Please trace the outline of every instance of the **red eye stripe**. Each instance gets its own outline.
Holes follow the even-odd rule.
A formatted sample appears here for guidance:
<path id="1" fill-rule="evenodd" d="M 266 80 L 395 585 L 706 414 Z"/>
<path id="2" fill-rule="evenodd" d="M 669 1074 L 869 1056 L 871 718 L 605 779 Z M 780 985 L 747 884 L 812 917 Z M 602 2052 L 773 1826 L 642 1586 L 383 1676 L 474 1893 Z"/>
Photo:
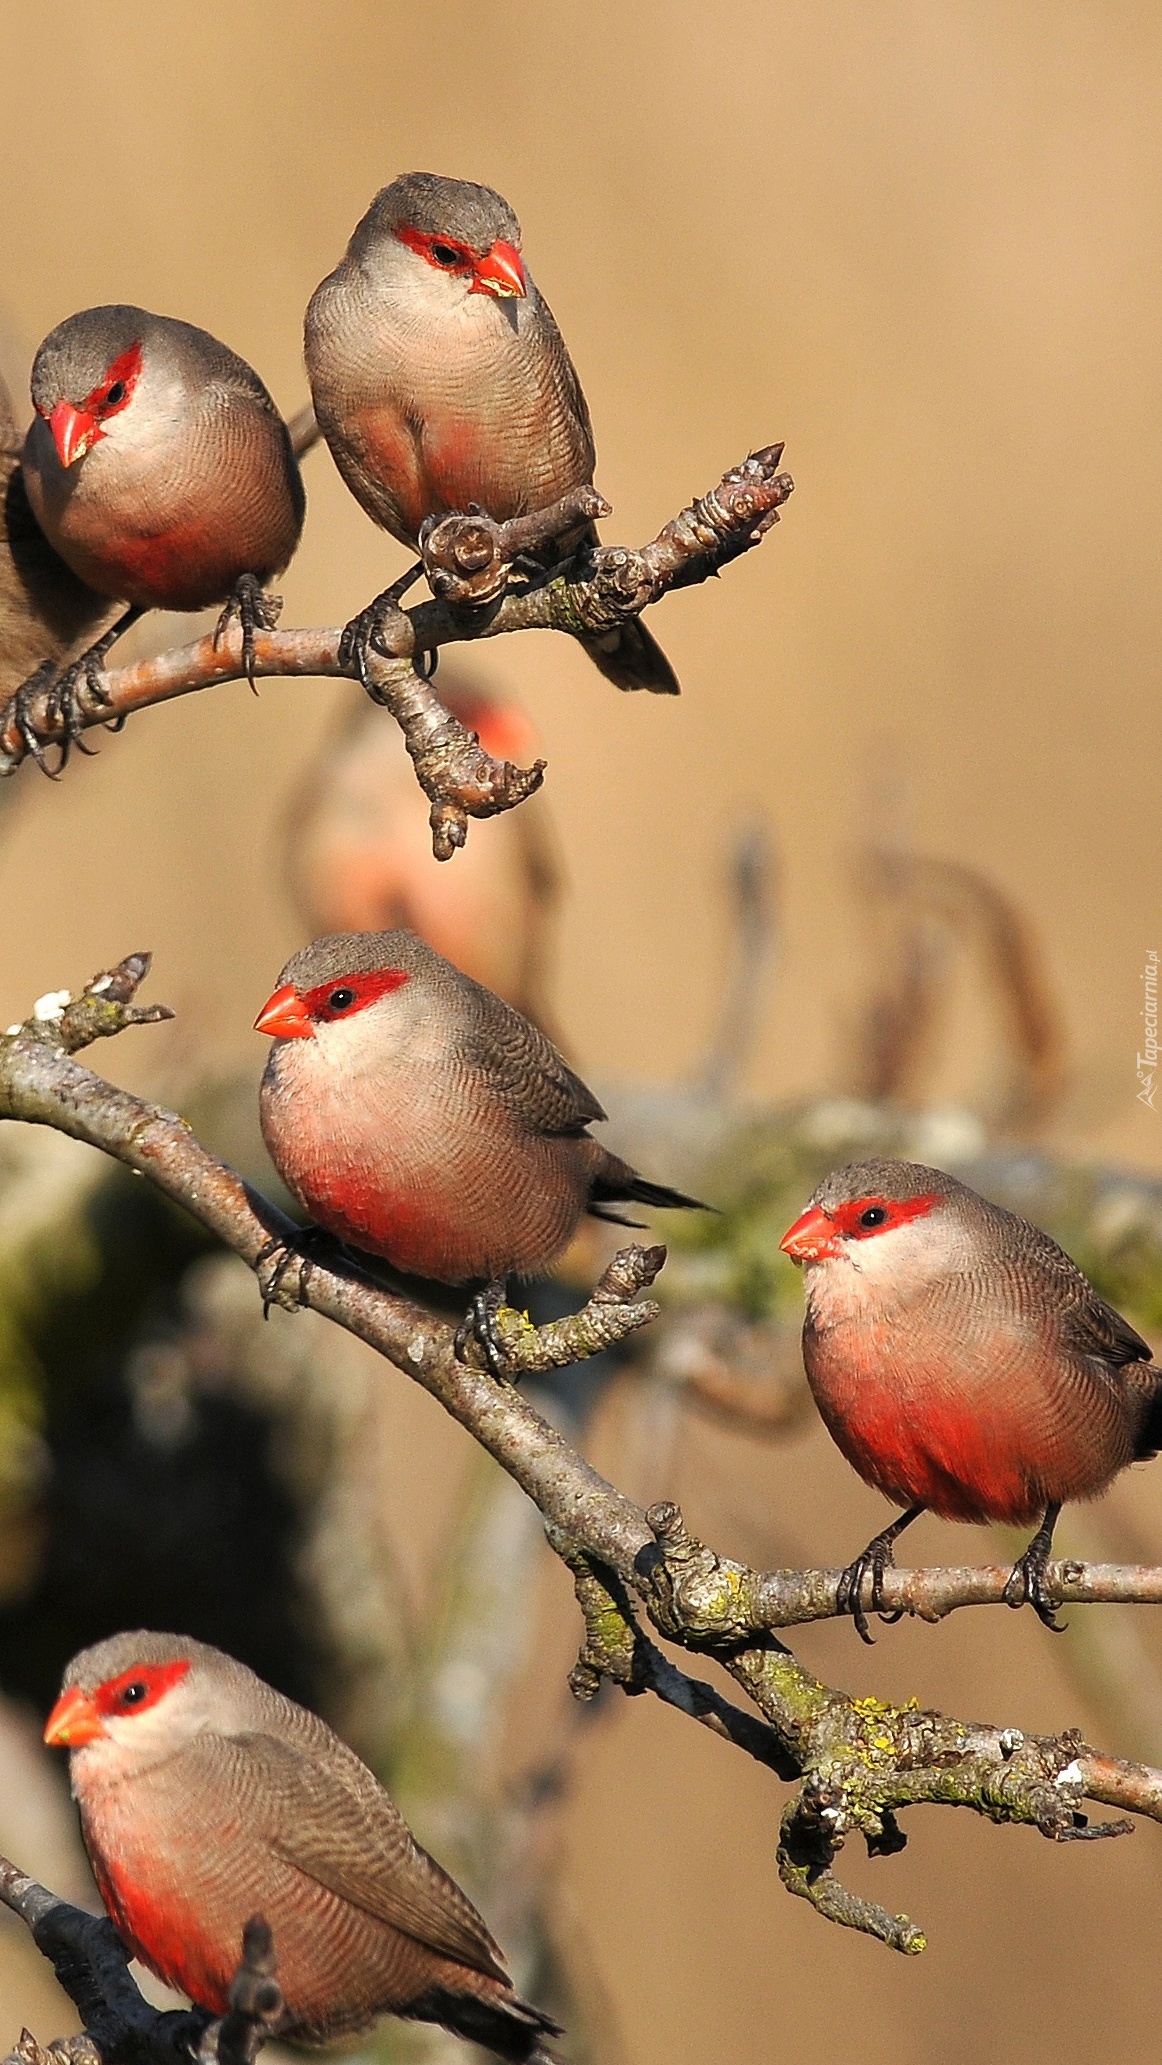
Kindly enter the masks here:
<path id="1" fill-rule="evenodd" d="M 890 1200 L 874 1195 L 869 1195 L 835 1208 L 828 1213 L 839 1235 L 850 1238 L 866 1239 L 926 1215 L 939 1200 L 938 1194 L 930 1193 L 916 1198 L 904 1200 Z M 869 1211 L 881 1211 L 885 1216 L 869 1227 L 861 1224 L 862 1215 Z"/>
<path id="2" fill-rule="evenodd" d="M 422 232 L 404 224 L 396 224 L 394 232 L 398 240 L 424 257 L 435 269 L 453 275 L 473 272 L 478 261 L 479 254 L 454 237 Z M 443 262 L 434 255 L 434 248 L 457 252 L 459 262 L 453 266 Z"/>
<path id="3" fill-rule="evenodd" d="M 409 979 L 407 970 L 388 969 L 338 977 L 303 994 L 301 1004 L 311 1019 L 327 1023 L 351 1016 L 399 988 Z"/>
<path id="4" fill-rule="evenodd" d="M 93 1697 L 93 1704 L 101 1715 L 111 1717 L 139 1713 L 155 1705 L 167 1691 L 188 1673 L 191 1664 L 188 1659 L 161 1664 L 144 1663 L 130 1668 L 99 1687 Z M 133 1697 L 133 1690 L 139 1686 L 145 1687 L 144 1696 Z"/>
<path id="5" fill-rule="evenodd" d="M 108 367 L 102 379 L 80 405 L 81 412 L 105 420 L 124 408 L 132 397 L 142 366 L 142 346 L 139 341 L 134 343 Z M 110 393 L 120 386 L 124 391 L 116 401 L 109 402 Z"/>

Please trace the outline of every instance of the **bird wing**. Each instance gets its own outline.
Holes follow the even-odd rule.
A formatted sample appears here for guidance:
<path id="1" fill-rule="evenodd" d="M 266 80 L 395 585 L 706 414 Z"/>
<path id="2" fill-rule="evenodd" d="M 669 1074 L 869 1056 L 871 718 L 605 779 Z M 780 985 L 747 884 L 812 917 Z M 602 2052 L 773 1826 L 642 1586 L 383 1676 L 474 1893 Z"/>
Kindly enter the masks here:
<path id="1" fill-rule="evenodd" d="M 589 409 L 578 375 L 551 309 L 538 288 L 536 292 L 537 327 L 550 371 L 552 384 L 562 404 L 564 417 L 570 429 L 577 482 L 591 482 L 596 465 L 596 455 Z"/>
<path id="2" fill-rule="evenodd" d="M 1094 1358 L 1115 1369 L 1152 1360 L 1152 1349 L 1123 1316 L 1100 1296 L 1071 1257 L 1042 1229 L 1016 1215 L 990 1207 L 995 1214 L 998 1243 L 1007 1265 L 1004 1272 L 1015 1307 L 1027 1315 L 1051 1320 L 1057 1342 L 1067 1353 Z"/>
<path id="3" fill-rule="evenodd" d="M 568 1066 L 555 1047 L 530 1021 L 480 985 L 473 983 L 463 1053 L 470 1066 L 480 1070 L 494 1095 L 498 1095 L 526 1128 L 543 1135 L 578 1137 L 590 1123 L 608 1116 L 592 1092 Z"/>
<path id="4" fill-rule="evenodd" d="M 335 1741 L 324 1758 L 290 1746 L 263 1732 L 239 1737 L 212 1739 L 216 1779 L 220 1783 L 219 1755 L 225 1750 L 232 1761 L 233 1791 L 240 1796 L 248 1826 L 280 1857 L 340 1899 L 444 1956 L 507 1984 L 498 1948 L 477 1910 L 452 1878 L 418 1845 L 390 1797 L 355 1756 Z"/>

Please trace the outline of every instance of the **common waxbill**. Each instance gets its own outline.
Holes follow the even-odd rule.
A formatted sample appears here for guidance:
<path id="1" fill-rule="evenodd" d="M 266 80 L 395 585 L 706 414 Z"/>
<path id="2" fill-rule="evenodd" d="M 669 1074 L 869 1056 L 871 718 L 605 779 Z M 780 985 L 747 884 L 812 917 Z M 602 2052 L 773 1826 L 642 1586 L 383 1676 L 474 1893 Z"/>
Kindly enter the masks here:
<path id="1" fill-rule="evenodd" d="M 872 1609 L 881 1610 L 883 1577 L 897 1535 L 925 1510 L 956 1521 L 1041 1524 L 1005 1589 L 1009 1604 L 1032 1603 L 1046 1625 L 1055 1625 L 1044 1579 L 1057 1517 L 1063 1502 L 1096 1497 L 1129 1462 L 1153 1456 L 1162 1440 L 1162 1381 L 1145 1340 L 1097 1294 L 1065 1252 L 1044 1232 L 935 1168 L 887 1158 L 851 1165 L 828 1175 L 780 1245 L 805 1271 L 804 1361 L 811 1388 L 829 1433 L 863 1479 L 905 1510 L 844 1572 L 838 1603 L 870 1640 L 861 1594 L 870 1575 Z"/>
<path id="2" fill-rule="evenodd" d="M 427 173 L 408 173 L 380 191 L 353 233 L 344 258 L 313 294 L 305 321 L 305 352 L 316 415 L 339 471 L 365 512 L 401 542 L 415 549 L 424 521 L 477 505 L 498 522 L 542 509 L 594 477 L 595 449 L 587 403 L 563 339 L 522 258 L 520 224 L 507 202 L 489 187 Z M 618 687 L 676 694 L 679 684 L 662 650 L 636 617 L 611 632 L 580 638 L 597 665 Z M 367 637 L 375 644 L 379 610 L 402 589 L 381 596 L 347 630 L 359 663 Z M 589 524 L 545 550 L 550 564 L 597 536 Z"/>
<path id="3" fill-rule="evenodd" d="M 286 813 L 285 859 L 291 892 L 307 938 L 333 932 L 407 927 L 554 1037 L 548 990 L 551 939 L 561 891 L 561 872 L 544 792 L 497 819 L 484 839 L 470 841 L 454 869 L 442 868 L 432 858 L 429 807 L 397 725 L 385 725 L 373 704 L 359 696 L 323 741 Z M 493 694 L 451 661 L 441 672 L 441 701 L 491 755 L 528 765 L 539 747 L 531 722 L 512 697 Z"/>
<path id="4" fill-rule="evenodd" d="M 284 569 L 299 543 L 305 498 L 287 427 L 260 379 L 242 359 L 201 328 L 124 304 L 82 310 L 57 326 L 41 344 L 32 367 L 31 390 L 35 413 L 22 453 L 23 482 L 34 516 L 52 548 L 89 590 L 129 606 L 115 625 L 55 685 L 54 693 L 65 715 L 82 679 L 91 684 L 113 640 L 145 609 L 191 611 L 222 602 L 221 633 L 233 616 L 241 622 L 245 667 L 252 676 L 254 630 L 274 624 L 278 606 L 262 592 L 264 584 Z"/>
<path id="5" fill-rule="evenodd" d="M 52 548 L 29 509 L 20 462 L 24 436 L 16 426 L 8 394 L 0 386 L 0 708 L 7 704 L 26 677 L 46 659 L 58 665 L 78 653 L 106 628 L 118 613 L 115 604 L 83 583 Z"/>
<path id="6" fill-rule="evenodd" d="M 492 1327 L 510 1276 L 529 1278 L 546 1270 L 568 1244 L 586 1214 L 621 1222 L 617 1202 L 698 1209 L 697 1200 L 648 1181 L 590 1136 L 588 1125 L 607 1116 L 594 1096 L 532 1023 L 405 929 L 376 933 L 341 933 L 316 941 L 289 960 L 255 1027 L 275 1036 L 261 1088 L 261 1126 L 268 1150 L 285 1183 L 319 1226 L 405 1273 L 474 1290 L 458 1347 L 473 1333 L 498 1376 L 504 1360 Z"/>
<path id="7" fill-rule="evenodd" d="M 391 1799 L 365 1765 L 318 1717 L 288 1700 L 232 1657 L 186 1637 L 140 1630 L 116 1635 L 74 1656 L 45 1729 L 46 1743 L 67 1746 L 84 1839 L 106 1908 L 126 1946 L 164 1981 L 216 2016 L 225 2013 L 246 1920 L 259 1911 L 271 1926 L 286 2013 L 277 2031 L 292 2041 L 317 2044 L 364 2029 L 382 2012 L 440 2024 L 512 2061 L 542 2059 L 541 2036 L 558 2033 L 557 2025 L 517 1996 L 484 1921 L 461 1889 L 416 1842 Z"/>

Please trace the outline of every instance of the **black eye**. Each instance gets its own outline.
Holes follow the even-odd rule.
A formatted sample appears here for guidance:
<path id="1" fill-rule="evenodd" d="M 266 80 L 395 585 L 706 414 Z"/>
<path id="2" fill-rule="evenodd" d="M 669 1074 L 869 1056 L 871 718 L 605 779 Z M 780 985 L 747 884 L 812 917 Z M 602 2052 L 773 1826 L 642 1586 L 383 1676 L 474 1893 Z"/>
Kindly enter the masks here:
<path id="1" fill-rule="evenodd" d="M 123 1689 L 119 1702 L 124 1706 L 134 1706 L 140 1703 L 147 1697 L 149 1687 L 142 1681 L 135 1681 Z"/>
<path id="2" fill-rule="evenodd" d="M 441 242 L 433 242 L 430 247 L 433 259 L 442 266 L 450 268 L 463 264 L 463 254 L 457 247 Z"/>
<path id="3" fill-rule="evenodd" d="M 355 1000 L 355 991 L 349 987 L 339 987 L 330 993 L 328 1000 L 329 1008 L 337 1012 L 341 1012 L 349 1008 Z"/>
<path id="4" fill-rule="evenodd" d="M 874 1205 L 862 1212 L 859 1219 L 860 1226 L 867 1229 L 873 1229 L 883 1224 L 889 1216 L 884 1206 Z"/>
<path id="5" fill-rule="evenodd" d="M 116 407 L 124 400 L 126 393 L 126 386 L 124 382 L 119 380 L 114 383 L 109 390 L 105 402 L 106 407 Z"/>

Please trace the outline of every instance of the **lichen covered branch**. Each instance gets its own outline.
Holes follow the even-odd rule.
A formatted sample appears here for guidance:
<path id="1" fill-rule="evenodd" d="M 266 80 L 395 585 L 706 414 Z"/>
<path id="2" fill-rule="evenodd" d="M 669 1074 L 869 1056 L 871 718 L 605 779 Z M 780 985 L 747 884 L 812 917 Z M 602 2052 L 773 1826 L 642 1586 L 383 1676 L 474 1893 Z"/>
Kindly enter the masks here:
<path id="1" fill-rule="evenodd" d="M 283 1277 L 279 1299 L 309 1305 L 359 1337 L 426 1388 L 508 1472 L 540 1509 L 552 1544 L 574 1573 L 586 1637 L 573 1688 L 588 1697 L 607 1676 L 634 1694 L 649 1690 L 785 1778 L 799 1781 L 782 1819 L 778 1866 L 785 1885 L 829 1919 L 863 1931 L 908 1954 L 924 1946 L 912 1922 L 845 1891 L 832 1868 L 849 1835 L 861 1836 L 872 1855 L 888 1856 L 903 1846 L 900 1811 L 923 1803 L 964 1807 L 997 1823 L 1023 1824 L 1058 1842 L 1123 1834 L 1132 1825 L 1123 1818 L 1090 1823 L 1086 1800 L 1162 1821 L 1162 1772 L 1102 1756 L 1072 1732 L 1043 1737 L 856 1695 L 817 1680 L 778 1639 L 774 1627 L 835 1613 L 836 1572 L 759 1573 L 715 1553 L 690 1534 L 677 1508 L 666 1502 L 645 1512 L 593 1469 L 509 1382 L 455 1356 L 449 1324 L 354 1270 L 312 1259 Z M 55 1127 L 96 1146 L 151 1179 L 263 1276 L 275 1242 L 296 1255 L 296 1228 L 200 1145 L 184 1121 L 101 1080 L 73 1058 L 82 1045 L 142 1019 L 134 997 L 149 960 L 140 954 L 92 981 L 78 999 L 44 998 L 29 1021 L 0 1038 L 0 1115 Z M 633 1247 L 616 1257 L 582 1313 L 539 1330 L 514 1313 L 502 1314 L 503 1338 L 514 1370 L 544 1370 L 593 1353 L 653 1317 L 656 1307 L 642 1297 L 664 1259 L 663 1250 Z M 973 1599 L 999 1599 L 1003 1572 L 889 1572 L 889 1602 L 936 1614 Z M 734 1707 L 714 1687 L 686 1676 L 642 1630 L 640 1612 L 668 1642 L 714 1660 L 746 1694 L 762 1719 Z M 1102 1577 L 1081 1565 L 1057 1565 L 1066 1597 L 1103 1598 Z M 1115 1570 L 1104 1581 L 1111 1597 L 1134 1597 L 1134 1574 Z M 1158 1598 L 1162 1573 L 1137 1573 L 1138 1596 Z"/>

